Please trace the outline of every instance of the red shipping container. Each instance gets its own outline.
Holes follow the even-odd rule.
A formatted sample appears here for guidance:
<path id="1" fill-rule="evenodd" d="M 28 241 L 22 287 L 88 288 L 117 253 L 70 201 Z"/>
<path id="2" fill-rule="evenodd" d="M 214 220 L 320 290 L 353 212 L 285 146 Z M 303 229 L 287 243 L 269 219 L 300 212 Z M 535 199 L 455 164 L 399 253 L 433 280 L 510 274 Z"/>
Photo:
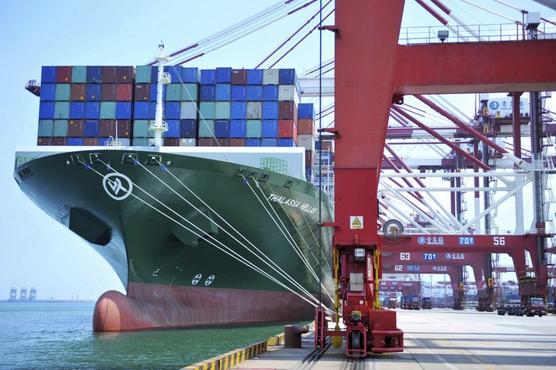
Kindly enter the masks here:
<path id="1" fill-rule="evenodd" d="M 73 101 L 84 101 L 85 99 L 85 84 L 71 84 L 70 87 L 70 100 Z"/>
<path id="2" fill-rule="evenodd" d="M 64 137 L 54 137 L 56 138 L 52 138 L 52 145 L 58 146 L 62 146 L 66 145 L 66 138 Z"/>
<path id="3" fill-rule="evenodd" d="M 298 134 L 301 135 L 313 135 L 314 131 L 314 121 L 311 119 L 299 119 L 297 120 Z"/>
<path id="4" fill-rule="evenodd" d="M 52 138 L 50 137 L 38 137 L 37 140 L 37 145 L 42 146 L 48 145 L 52 145 Z"/>
<path id="5" fill-rule="evenodd" d="M 115 135 L 115 121 L 113 120 L 100 120 L 99 134 L 98 135 L 102 137 L 107 137 L 111 136 L 114 137 Z"/>
<path id="6" fill-rule="evenodd" d="M 230 138 L 228 144 L 230 146 L 245 146 L 245 139 L 237 138 Z"/>
<path id="7" fill-rule="evenodd" d="M 278 121 L 278 137 L 281 138 L 292 138 L 297 139 L 297 131 L 296 122 L 293 120 L 282 120 L 282 119 Z"/>
<path id="8" fill-rule="evenodd" d="M 108 83 L 115 83 L 117 82 L 116 75 L 116 67 L 112 66 L 104 66 L 102 67 L 101 68 L 101 76 L 102 82 L 103 84 Z"/>
<path id="9" fill-rule="evenodd" d="M 132 85 L 130 84 L 117 84 L 116 87 L 116 99 L 114 100 L 121 101 L 131 101 L 132 99 Z"/>
<path id="10" fill-rule="evenodd" d="M 214 138 L 199 138 L 198 141 L 198 146 L 214 146 Z"/>
<path id="11" fill-rule="evenodd" d="M 130 130 L 131 124 L 130 120 L 115 120 L 118 130 L 118 137 L 121 138 L 129 138 L 130 136 Z"/>
<path id="12" fill-rule="evenodd" d="M 296 104 L 292 101 L 280 101 L 279 104 L 279 119 L 283 119 L 292 120 L 296 117 L 294 108 Z"/>
<path id="13" fill-rule="evenodd" d="M 136 84 L 135 87 L 135 101 L 149 101 L 150 99 L 150 84 Z"/>
<path id="14" fill-rule="evenodd" d="M 71 82 L 71 79 L 72 67 L 66 66 L 59 66 L 57 67 L 56 68 L 56 82 L 61 83 L 67 83 Z"/>
<path id="15" fill-rule="evenodd" d="M 164 146 L 179 146 L 179 138 L 164 138 Z"/>
<path id="16" fill-rule="evenodd" d="M 223 138 L 216 138 L 218 139 L 213 139 L 213 146 L 229 146 L 229 139 Z"/>
<path id="17" fill-rule="evenodd" d="M 83 120 L 69 120 L 68 125 L 68 136 L 71 137 L 82 137 L 84 133 L 84 124 Z"/>
<path id="18" fill-rule="evenodd" d="M 120 67 L 115 67 L 115 75 L 116 81 L 114 82 L 121 83 L 131 83 L 132 79 L 133 68 L 128 66 L 118 66 Z"/>
<path id="19" fill-rule="evenodd" d="M 84 138 L 83 141 L 83 145 L 86 146 L 97 146 L 98 144 L 98 139 L 96 138 Z"/>
<path id="20" fill-rule="evenodd" d="M 234 84 L 239 85 L 243 85 L 247 84 L 247 70 L 243 69 L 233 69 L 232 72 L 231 83 Z"/>
<path id="21" fill-rule="evenodd" d="M 114 84 L 107 84 L 103 83 L 101 86 L 101 100 L 104 101 L 112 101 L 116 100 L 116 85 Z"/>

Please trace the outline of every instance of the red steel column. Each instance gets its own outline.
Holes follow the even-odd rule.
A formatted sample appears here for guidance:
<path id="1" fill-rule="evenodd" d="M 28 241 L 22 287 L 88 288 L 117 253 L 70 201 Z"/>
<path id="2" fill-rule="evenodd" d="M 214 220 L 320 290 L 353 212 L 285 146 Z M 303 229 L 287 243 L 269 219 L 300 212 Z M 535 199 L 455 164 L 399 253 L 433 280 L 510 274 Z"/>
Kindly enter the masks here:
<path id="1" fill-rule="evenodd" d="M 348 246 L 357 244 L 369 246 L 378 245 L 377 228 L 377 188 L 386 134 L 388 116 L 394 89 L 394 73 L 397 44 L 404 4 L 403 0 L 382 1 L 378 0 L 343 0 L 336 3 L 336 22 L 337 34 L 335 46 L 335 127 L 339 135 L 336 141 L 335 187 L 335 222 L 337 226 L 335 234 L 335 244 Z M 350 228 L 350 216 L 363 216 L 363 229 Z"/>

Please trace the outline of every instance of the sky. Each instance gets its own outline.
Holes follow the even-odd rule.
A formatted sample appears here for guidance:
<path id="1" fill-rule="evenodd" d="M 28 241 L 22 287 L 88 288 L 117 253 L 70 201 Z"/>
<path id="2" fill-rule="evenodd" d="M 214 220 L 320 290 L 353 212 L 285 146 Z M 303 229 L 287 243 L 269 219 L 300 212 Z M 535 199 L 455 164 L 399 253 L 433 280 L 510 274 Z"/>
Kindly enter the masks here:
<path id="1" fill-rule="evenodd" d="M 124 292 L 124 288 L 110 266 L 88 245 L 41 211 L 18 188 L 12 175 L 15 148 L 33 146 L 36 142 L 39 100 L 23 89 L 27 80 L 40 78 L 41 65 L 140 65 L 149 62 L 155 54 L 158 43 L 163 40 L 168 50 L 176 50 L 212 34 L 276 3 L 276 0 L 194 1 L 164 0 L 160 1 L 130 0 L 101 1 L 95 0 L 66 1 L 60 0 L 3 0 L 0 15 L 0 119 L 2 130 L 0 137 L 0 190 L 3 194 L 0 220 L 0 299 L 7 299 L 10 287 L 36 287 L 40 298 L 68 299 L 78 296 L 85 299 L 95 299 L 105 291 L 113 289 Z M 204 68 L 224 66 L 252 68 L 290 33 L 302 24 L 316 9 L 310 8 L 277 23 L 257 33 L 197 60 L 189 65 Z M 304 42 L 300 48 L 280 62 L 277 67 L 295 67 L 299 73 L 318 64 L 318 37 L 316 33 Z M 506 20 L 480 12 L 458 0 L 445 0 L 447 4 L 468 24 L 487 23 L 506 23 Z M 403 26 L 439 26 L 438 22 L 411 0 L 407 0 L 403 20 Z M 530 1 L 509 1 L 541 12 L 546 17 L 555 19 L 555 12 Z M 333 40 L 330 32 L 324 32 L 324 60 L 333 57 Z M 503 7 L 491 1 L 480 1 L 484 5 L 515 18 L 520 17 L 519 13 Z M 467 99 L 465 109 L 472 109 L 472 100 Z"/>

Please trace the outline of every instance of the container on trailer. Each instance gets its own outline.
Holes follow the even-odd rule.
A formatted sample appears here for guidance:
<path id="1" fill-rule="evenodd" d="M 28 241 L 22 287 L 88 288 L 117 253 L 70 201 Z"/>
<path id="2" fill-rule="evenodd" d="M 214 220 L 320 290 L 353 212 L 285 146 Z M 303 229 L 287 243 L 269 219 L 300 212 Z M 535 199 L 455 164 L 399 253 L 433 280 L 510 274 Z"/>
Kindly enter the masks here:
<path id="1" fill-rule="evenodd" d="M 56 84 L 48 84 L 50 83 L 44 84 L 44 82 L 41 86 L 40 93 L 40 100 L 43 101 L 54 101 L 55 99 Z"/>
<path id="2" fill-rule="evenodd" d="M 181 102 L 167 101 L 164 105 L 164 116 L 166 120 L 179 120 L 180 118 L 180 112 Z"/>
<path id="3" fill-rule="evenodd" d="M 112 101 L 102 101 L 100 104 L 100 119 L 115 119 L 116 115 L 116 103 Z"/>
<path id="4" fill-rule="evenodd" d="M 219 119 L 214 121 L 214 136 L 218 138 L 224 138 L 229 137 L 230 120 L 223 120 Z"/>
<path id="5" fill-rule="evenodd" d="M 231 99 L 231 85 L 229 84 L 225 84 L 217 83 L 215 86 L 215 100 L 218 101 L 230 101 Z"/>
<path id="6" fill-rule="evenodd" d="M 48 83 L 56 83 L 56 67 L 54 66 L 43 66 L 41 70 L 41 84 Z"/>
<path id="7" fill-rule="evenodd" d="M 71 119 L 81 119 L 85 118 L 85 103 L 83 102 L 71 102 L 70 105 L 68 118 Z"/>
<path id="8" fill-rule="evenodd" d="M 60 66 L 56 67 L 56 82 L 59 83 L 70 83 L 71 79 L 72 67 L 68 66 Z"/>
<path id="9" fill-rule="evenodd" d="M 217 119 L 230 119 L 230 102 L 216 102 L 215 105 L 215 114 L 214 118 Z"/>
<path id="10" fill-rule="evenodd" d="M 214 129 L 214 120 L 201 120 L 199 121 L 198 134 L 199 138 L 211 138 L 215 136 Z"/>
<path id="11" fill-rule="evenodd" d="M 263 120 L 268 119 L 274 120 L 278 119 L 279 115 L 279 107 L 278 102 L 263 102 L 262 105 L 262 118 Z"/>
<path id="12" fill-rule="evenodd" d="M 166 120 L 168 126 L 168 130 L 164 133 L 164 137 L 167 138 L 179 138 L 180 134 L 180 122 L 181 121 L 172 119 L 170 120 Z M 174 146 L 177 146 L 177 141 L 176 139 L 176 145 Z"/>
<path id="13" fill-rule="evenodd" d="M 246 88 L 246 100 L 251 101 L 262 101 L 263 99 L 263 93 L 262 86 L 258 85 L 248 85 Z"/>
<path id="14" fill-rule="evenodd" d="M 195 102 L 191 102 L 187 101 L 185 102 L 181 102 L 180 113 L 180 119 L 196 120 L 197 116 L 197 103 Z"/>
<path id="15" fill-rule="evenodd" d="M 67 137 L 68 131 L 68 120 L 54 120 L 53 131 L 53 137 Z"/>
<path id="16" fill-rule="evenodd" d="M 41 137 L 51 137 L 53 136 L 53 132 L 54 122 L 53 120 L 39 120 L 38 127 L 38 136 Z"/>
<path id="17" fill-rule="evenodd" d="M 215 71 L 215 82 L 218 83 L 231 83 L 231 80 L 232 68 L 226 67 L 217 67 Z"/>

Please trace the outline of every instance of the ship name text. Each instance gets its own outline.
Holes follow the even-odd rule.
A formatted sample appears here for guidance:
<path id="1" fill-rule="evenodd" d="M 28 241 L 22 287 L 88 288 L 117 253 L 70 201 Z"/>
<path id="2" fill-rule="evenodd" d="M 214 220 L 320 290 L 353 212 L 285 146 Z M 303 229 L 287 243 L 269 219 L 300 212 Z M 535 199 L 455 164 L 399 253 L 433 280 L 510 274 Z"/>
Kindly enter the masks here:
<path id="1" fill-rule="evenodd" d="M 317 210 L 317 208 L 313 207 L 308 203 L 306 203 L 280 195 L 273 193 L 269 195 L 268 200 L 271 202 L 279 203 L 279 204 L 295 208 L 310 214 L 314 214 Z"/>

